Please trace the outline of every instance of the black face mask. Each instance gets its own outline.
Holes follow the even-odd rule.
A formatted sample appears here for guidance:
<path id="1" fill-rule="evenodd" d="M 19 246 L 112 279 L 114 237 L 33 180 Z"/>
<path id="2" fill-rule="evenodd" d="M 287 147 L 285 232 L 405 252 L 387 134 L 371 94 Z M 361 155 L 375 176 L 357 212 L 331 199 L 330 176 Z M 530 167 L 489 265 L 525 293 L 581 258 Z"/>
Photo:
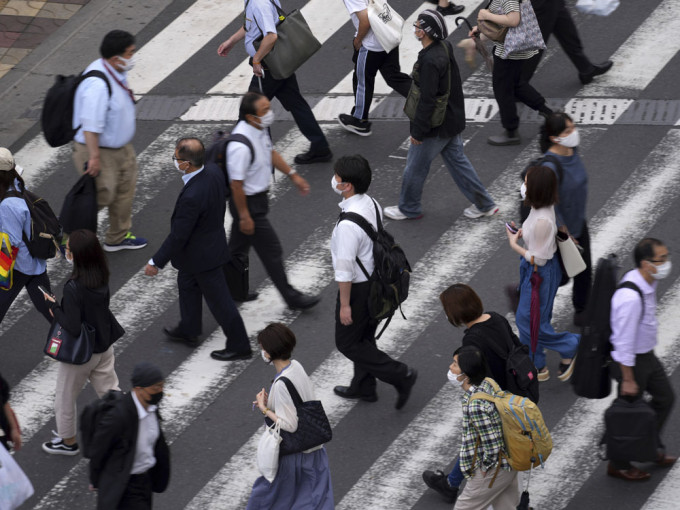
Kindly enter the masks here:
<path id="1" fill-rule="evenodd" d="M 149 394 L 149 398 L 146 402 L 150 405 L 158 405 L 158 403 L 162 400 L 163 396 L 163 391 L 153 394 Z"/>

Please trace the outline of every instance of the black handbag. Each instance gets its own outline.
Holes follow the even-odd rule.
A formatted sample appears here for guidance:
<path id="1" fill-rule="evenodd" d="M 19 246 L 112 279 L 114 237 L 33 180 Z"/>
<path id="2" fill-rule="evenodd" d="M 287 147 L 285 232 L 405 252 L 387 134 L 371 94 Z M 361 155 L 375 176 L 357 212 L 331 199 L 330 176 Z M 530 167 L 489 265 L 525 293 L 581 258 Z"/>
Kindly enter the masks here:
<path id="1" fill-rule="evenodd" d="M 97 193 L 94 178 L 87 174 L 83 174 L 66 196 L 64 200 L 59 219 L 65 233 L 70 233 L 79 229 L 86 229 L 96 233 L 97 229 L 97 215 L 98 211 L 97 198 Z"/>
<path id="2" fill-rule="evenodd" d="M 278 379 L 284 382 L 295 405 L 298 418 L 298 429 L 293 433 L 282 430 L 280 432 L 282 438 L 279 455 L 288 455 L 305 451 L 328 442 L 332 439 L 332 429 L 320 400 L 303 402 L 293 383 L 285 376 Z M 267 426 L 273 424 L 272 419 L 266 418 Z"/>
<path id="3" fill-rule="evenodd" d="M 231 295 L 234 301 L 242 302 L 246 301 L 249 291 L 249 262 L 248 255 L 231 255 L 230 259 L 223 267 L 228 287 Z"/>
<path id="4" fill-rule="evenodd" d="M 639 397 L 633 401 L 628 398 L 618 397 L 605 412 L 605 433 L 603 441 L 606 445 L 607 459 L 615 461 L 633 461 L 644 462 L 655 461 L 658 457 L 658 441 L 657 418 L 656 414 L 649 404 Z"/>
<path id="5" fill-rule="evenodd" d="M 53 322 L 47 337 L 47 341 L 44 350 L 45 354 L 55 360 L 71 364 L 79 365 L 87 363 L 92 357 L 95 340 L 95 331 L 94 327 L 86 323 L 82 323 L 80 335 L 75 337 L 66 331 L 55 319 Z"/>

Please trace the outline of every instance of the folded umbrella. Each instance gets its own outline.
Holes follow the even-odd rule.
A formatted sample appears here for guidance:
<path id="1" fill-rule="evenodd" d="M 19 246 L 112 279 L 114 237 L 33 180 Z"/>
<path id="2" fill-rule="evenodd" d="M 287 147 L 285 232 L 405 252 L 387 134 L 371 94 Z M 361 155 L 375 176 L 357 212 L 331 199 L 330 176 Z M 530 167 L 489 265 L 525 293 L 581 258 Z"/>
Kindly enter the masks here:
<path id="1" fill-rule="evenodd" d="M 540 287 L 543 279 L 538 272 L 536 264 L 535 265 L 532 257 L 533 272 L 530 278 L 531 286 L 530 315 L 530 342 L 532 354 L 532 359 L 535 354 L 538 344 L 538 339 L 540 327 Z"/>
<path id="2" fill-rule="evenodd" d="M 485 62 L 489 71 L 491 72 L 493 68 L 493 60 L 490 55 L 483 41 L 481 40 L 479 31 L 473 38 L 474 42 L 477 52 L 481 55 Z M 465 17 L 459 16 L 455 20 L 457 26 L 460 26 L 460 21 L 464 21 L 468 27 L 471 32 L 473 28 L 469 21 Z"/>

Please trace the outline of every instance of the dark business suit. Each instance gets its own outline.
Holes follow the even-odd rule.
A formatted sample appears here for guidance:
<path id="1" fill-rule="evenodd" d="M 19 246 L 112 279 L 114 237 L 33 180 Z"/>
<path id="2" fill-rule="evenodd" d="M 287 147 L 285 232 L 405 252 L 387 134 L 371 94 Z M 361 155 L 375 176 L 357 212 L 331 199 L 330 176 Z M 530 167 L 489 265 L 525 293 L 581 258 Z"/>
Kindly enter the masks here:
<path id="1" fill-rule="evenodd" d="M 156 463 L 150 470 L 143 474 L 131 475 L 135 455 L 139 421 L 139 416 L 131 392 L 116 402 L 110 410 L 104 415 L 99 423 L 92 441 L 92 454 L 89 467 L 91 484 L 98 490 L 97 510 L 138 510 L 151 508 L 152 492 L 164 492 L 167 487 L 170 476 L 170 461 L 169 450 L 161 430 L 154 448 Z"/>
<path id="2" fill-rule="evenodd" d="M 195 337 L 201 334 L 202 314 L 202 297 L 206 301 L 211 312 L 222 328 L 227 339 L 227 350 L 235 352 L 250 352 L 250 345 L 243 321 L 230 294 L 223 268 L 230 257 L 224 227 L 224 219 L 226 208 L 224 178 L 213 170 L 204 169 L 188 181 L 179 194 L 171 220 L 171 232 L 153 258 L 154 264 L 162 269 L 169 260 L 178 271 L 178 282 L 181 320 L 178 328 L 179 332 L 187 337 Z"/>

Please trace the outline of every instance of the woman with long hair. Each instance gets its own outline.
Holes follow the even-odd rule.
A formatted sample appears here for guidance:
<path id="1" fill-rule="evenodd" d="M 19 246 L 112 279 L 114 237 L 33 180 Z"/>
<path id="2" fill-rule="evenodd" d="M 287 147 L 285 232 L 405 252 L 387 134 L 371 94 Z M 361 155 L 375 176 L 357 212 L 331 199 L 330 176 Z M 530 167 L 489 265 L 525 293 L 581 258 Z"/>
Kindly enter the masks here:
<path id="1" fill-rule="evenodd" d="M 54 318 L 66 332 L 75 337 L 80 336 L 82 323 L 86 323 L 95 329 L 95 340 L 92 357 L 87 363 L 80 365 L 59 363 L 55 401 L 55 413 L 57 429 L 54 439 L 41 445 L 44 451 L 51 454 L 75 455 L 80 452 L 76 441 L 77 431 L 77 398 L 88 379 L 100 398 L 110 390 L 119 390 L 119 382 L 114 367 L 113 343 L 123 335 L 124 331 L 110 311 L 109 271 L 106 256 L 95 234 L 88 230 L 76 230 L 71 233 L 66 245 L 66 258 L 73 261 L 73 273 L 64 286 L 61 304 L 57 303 L 53 296 L 45 295 Z"/>
<path id="2" fill-rule="evenodd" d="M 534 360 L 538 373 L 539 382 L 549 380 L 549 373 L 546 363 L 545 348 L 557 351 L 562 358 L 558 370 L 558 378 L 564 382 L 571 377 L 574 365 L 573 359 L 577 351 L 580 335 L 569 332 L 557 333 L 551 325 L 552 312 L 555 297 L 561 280 L 562 272 L 555 253 L 557 249 L 555 237 L 557 233 L 555 206 L 558 202 L 557 176 L 551 168 L 544 166 L 533 166 L 528 169 L 522 191 L 525 205 L 532 208 L 522 227 L 514 233 L 506 230 L 510 246 L 520 257 L 520 297 L 516 315 L 516 323 L 520 333 L 520 341 L 529 346 L 531 342 L 530 329 L 530 314 L 532 287 L 530 279 L 533 272 L 537 271 L 542 279 L 539 296 L 540 306 L 540 323 L 537 347 Z M 520 246 L 519 241 L 520 237 L 523 241 L 524 246 Z"/>

